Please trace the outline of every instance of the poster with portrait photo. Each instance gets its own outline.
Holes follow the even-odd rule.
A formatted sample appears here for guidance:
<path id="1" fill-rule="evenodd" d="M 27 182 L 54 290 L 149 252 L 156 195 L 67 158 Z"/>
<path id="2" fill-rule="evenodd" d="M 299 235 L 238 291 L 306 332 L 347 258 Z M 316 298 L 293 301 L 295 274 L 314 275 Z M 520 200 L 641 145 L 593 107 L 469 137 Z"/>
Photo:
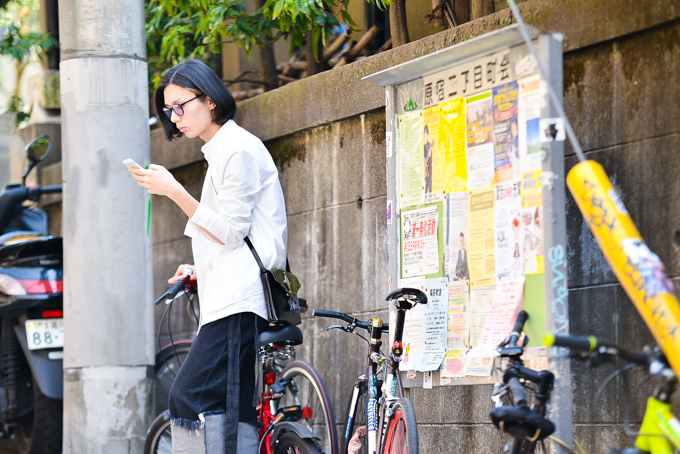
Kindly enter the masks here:
<path id="1" fill-rule="evenodd" d="M 523 78 L 518 83 L 519 90 L 518 111 L 519 142 L 519 149 L 521 165 L 523 172 L 538 170 L 542 168 L 541 147 L 539 133 L 539 126 L 542 105 L 545 101 L 545 97 L 542 93 L 542 84 L 540 74 Z"/>
<path id="2" fill-rule="evenodd" d="M 493 134 L 496 183 L 521 178 L 519 146 L 517 110 L 518 90 L 517 83 L 513 82 L 493 89 Z"/>
<path id="3" fill-rule="evenodd" d="M 447 195 L 448 208 L 448 231 L 447 244 L 449 260 L 449 278 L 451 282 L 457 281 L 464 282 L 469 282 L 469 277 L 467 247 L 467 236 L 468 196 L 467 192 L 458 192 Z"/>

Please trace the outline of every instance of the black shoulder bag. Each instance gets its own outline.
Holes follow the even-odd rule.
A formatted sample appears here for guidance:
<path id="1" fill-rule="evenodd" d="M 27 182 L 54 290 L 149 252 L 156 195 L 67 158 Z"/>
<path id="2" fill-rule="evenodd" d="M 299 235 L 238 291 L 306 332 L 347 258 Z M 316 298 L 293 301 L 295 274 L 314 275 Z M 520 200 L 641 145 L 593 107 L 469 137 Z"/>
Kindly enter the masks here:
<path id="1" fill-rule="evenodd" d="M 300 286 L 298 279 L 290 271 L 288 261 L 286 259 L 286 271 L 276 269 L 268 270 L 265 269 L 250 239 L 246 236 L 245 241 L 252 253 L 260 269 L 260 275 L 264 291 L 267 304 L 268 319 L 270 324 L 279 325 L 299 325 L 301 322 L 301 311 L 304 311 L 307 307 L 306 301 L 296 296 Z"/>

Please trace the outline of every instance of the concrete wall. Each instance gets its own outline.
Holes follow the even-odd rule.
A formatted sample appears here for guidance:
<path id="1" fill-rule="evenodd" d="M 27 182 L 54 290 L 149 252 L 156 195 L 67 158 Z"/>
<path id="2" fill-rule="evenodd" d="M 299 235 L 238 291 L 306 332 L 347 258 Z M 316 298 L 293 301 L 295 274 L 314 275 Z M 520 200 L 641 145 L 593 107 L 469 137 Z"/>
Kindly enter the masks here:
<path id="1" fill-rule="evenodd" d="M 292 269 L 303 281 L 302 295 L 316 308 L 341 310 L 363 318 L 386 314 L 387 256 L 385 213 L 384 90 L 379 86 L 361 81 L 361 77 L 512 23 L 508 9 L 496 14 L 348 66 L 304 80 L 239 104 L 237 122 L 263 139 L 277 162 L 286 198 L 290 232 L 289 251 Z M 615 2 L 530 0 L 520 5 L 526 21 L 545 31 L 564 33 L 564 105 L 587 155 L 603 164 L 651 249 L 658 253 L 674 278 L 680 275 L 680 204 L 679 200 L 680 132 L 680 0 L 622 0 Z M 593 333 L 636 348 L 653 341 L 651 336 L 609 269 L 571 197 L 567 202 L 571 330 L 575 333 Z M 498 434 L 488 422 L 491 386 L 454 386 L 409 392 L 417 413 L 422 452 L 499 452 L 506 438 Z M 589 452 L 605 452 L 609 444 L 624 446 L 628 441 L 621 426 L 624 416 L 624 401 L 636 401 L 639 418 L 644 394 L 652 385 L 646 384 L 637 398 L 629 398 L 622 383 L 615 380 L 597 401 L 596 388 L 615 367 L 609 365 L 593 371 L 578 363 L 572 364 L 575 436 Z M 307 341 L 298 349 L 299 357 L 313 363 L 321 373 L 332 396 L 338 422 L 342 420 L 352 381 L 362 368 L 364 345 L 357 337 L 323 329 L 328 322 L 308 318 L 302 324 Z M 191 260 L 190 241 L 181 234 L 187 218 L 167 200 L 154 198 L 155 294 L 160 294 L 178 263 Z M 197 196 L 205 170 L 198 140 L 164 144 L 159 130 L 152 132 L 152 161 L 165 165 Z M 173 332 L 189 335 L 194 330 L 183 307 L 173 309 Z M 567 167 L 576 161 L 567 147 Z M 632 374 L 632 383 L 643 374 Z"/>

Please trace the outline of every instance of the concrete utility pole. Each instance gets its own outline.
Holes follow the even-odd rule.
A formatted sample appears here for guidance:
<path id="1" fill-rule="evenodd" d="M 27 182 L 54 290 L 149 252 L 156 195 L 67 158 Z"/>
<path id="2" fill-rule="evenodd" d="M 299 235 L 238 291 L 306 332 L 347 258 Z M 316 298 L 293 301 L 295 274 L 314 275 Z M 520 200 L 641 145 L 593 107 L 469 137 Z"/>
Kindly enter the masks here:
<path id="1" fill-rule="evenodd" d="M 149 163 L 148 92 L 143 0 L 59 0 L 61 51 L 60 77 L 61 83 L 63 166 L 63 224 L 65 269 L 64 302 L 65 324 L 64 377 L 64 454 L 140 453 L 150 418 L 150 388 L 154 358 L 153 345 L 152 244 L 147 232 L 148 194 L 136 184 L 121 161 L 130 157 L 143 164 Z"/>

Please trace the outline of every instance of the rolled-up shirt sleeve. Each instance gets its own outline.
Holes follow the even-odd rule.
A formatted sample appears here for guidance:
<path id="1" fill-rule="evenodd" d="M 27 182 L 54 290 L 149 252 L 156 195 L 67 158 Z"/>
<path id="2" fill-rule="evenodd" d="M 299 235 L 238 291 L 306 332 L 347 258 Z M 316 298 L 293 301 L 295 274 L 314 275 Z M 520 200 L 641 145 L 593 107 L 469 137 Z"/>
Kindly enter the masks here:
<path id="1" fill-rule="evenodd" d="M 221 180 L 217 180 L 215 174 L 208 170 L 216 196 L 218 204 L 218 212 L 200 203 L 191 219 L 191 221 L 221 241 L 221 244 L 206 234 L 205 239 L 211 242 L 232 249 L 238 248 L 248 234 L 253 220 L 253 211 L 259 199 L 262 189 L 260 173 L 256 158 L 244 151 L 237 151 L 230 156 L 224 169 Z"/>

